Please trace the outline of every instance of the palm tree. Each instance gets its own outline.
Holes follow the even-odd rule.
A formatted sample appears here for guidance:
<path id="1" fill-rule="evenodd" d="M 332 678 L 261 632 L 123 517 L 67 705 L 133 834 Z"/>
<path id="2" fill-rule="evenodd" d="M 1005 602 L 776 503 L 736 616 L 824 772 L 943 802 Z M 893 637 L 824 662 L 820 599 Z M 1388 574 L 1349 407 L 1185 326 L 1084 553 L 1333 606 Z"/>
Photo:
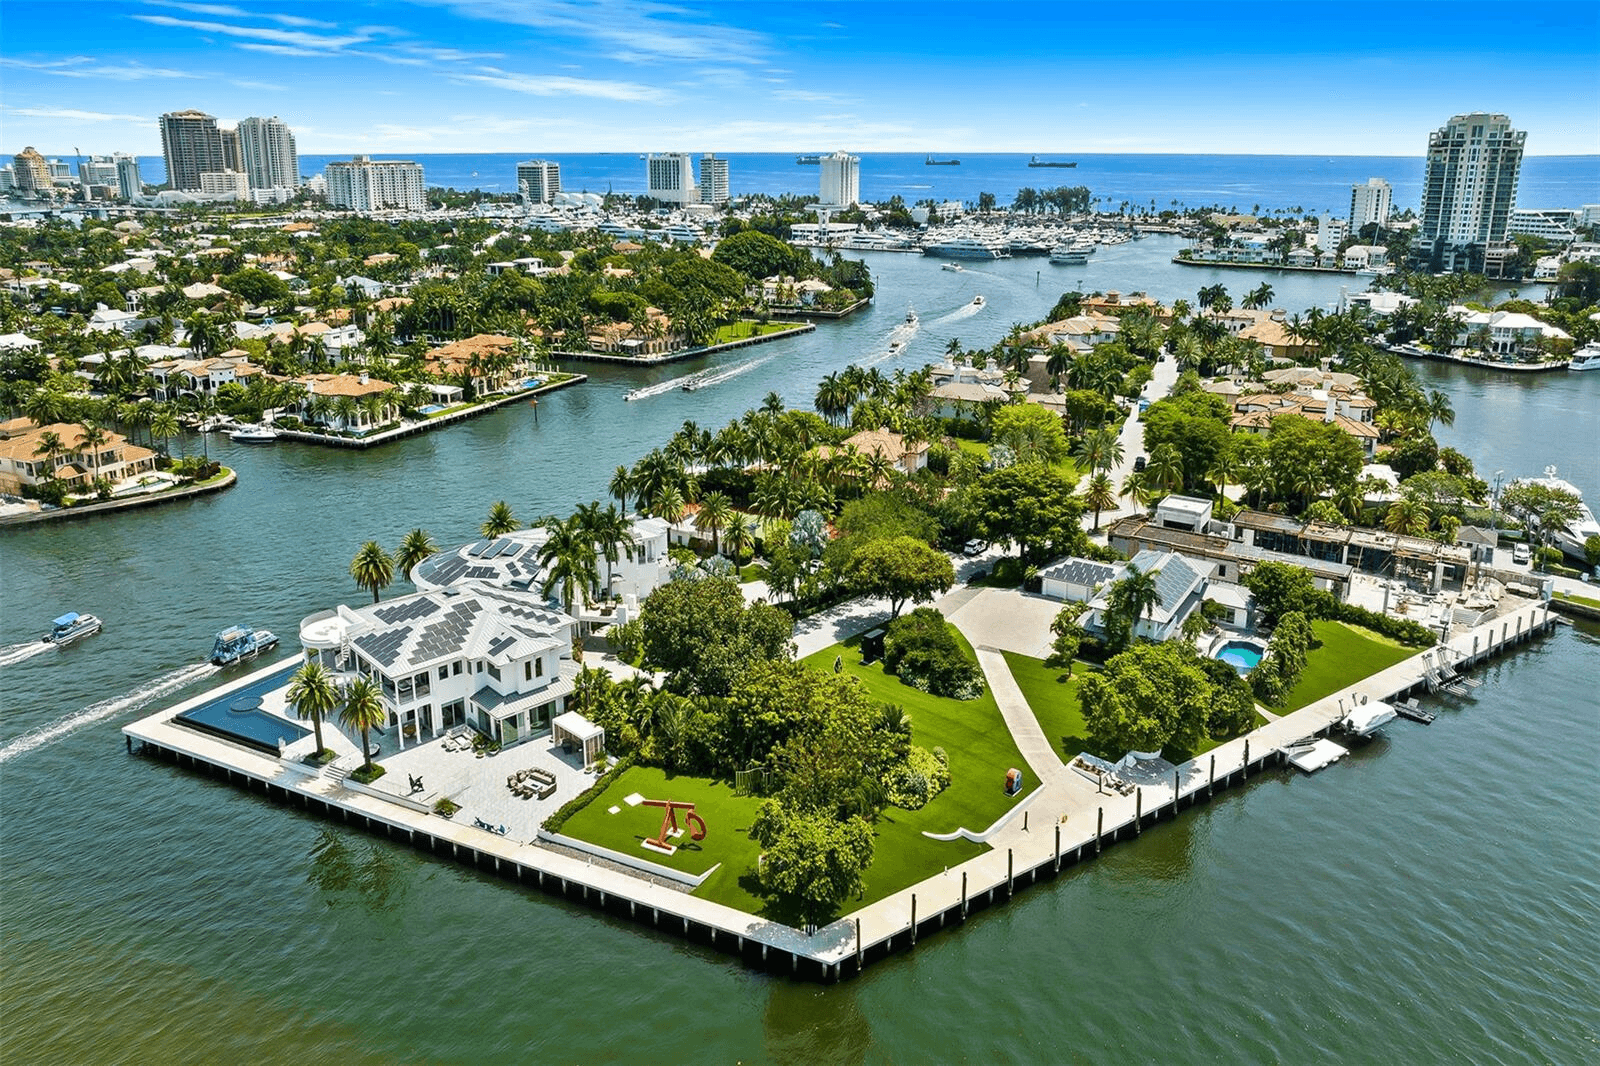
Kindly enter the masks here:
<path id="1" fill-rule="evenodd" d="M 701 501 L 700 509 L 695 518 L 695 527 L 703 532 L 709 530 L 713 539 L 713 554 L 720 554 L 720 545 L 719 532 L 729 521 L 733 513 L 732 503 L 727 496 L 719 492 L 712 492 Z"/>
<path id="2" fill-rule="evenodd" d="M 1094 531 L 1098 532 L 1101 512 L 1117 505 L 1118 497 L 1109 475 L 1104 470 L 1094 474 L 1086 488 L 1083 499 L 1084 505 L 1094 510 Z"/>
<path id="3" fill-rule="evenodd" d="M 538 561 L 545 573 L 540 592 L 547 596 L 559 583 L 565 612 L 571 616 L 575 590 L 581 590 L 585 599 L 598 580 L 598 553 L 579 517 L 575 516 L 565 521 L 553 518 L 545 523 L 547 538 L 539 550 Z"/>
<path id="4" fill-rule="evenodd" d="M 624 465 L 618 465 L 615 469 L 608 487 L 609 493 L 617 499 L 620 510 L 625 514 L 628 510 L 627 505 L 628 499 L 634 488 L 634 483 L 632 475 L 628 467 Z"/>
<path id="5" fill-rule="evenodd" d="M 603 558 L 607 564 L 606 578 L 608 582 L 613 568 L 624 553 L 630 560 L 634 559 L 638 549 L 628 519 L 610 503 L 603 510 L 595 500 L 589 504 L 578 506 L 573 517 L 595 548 L 598 558 Z"/>
<path id="6" fill-rule="evenodd" d="M 659 494 L 653 502 L 651 510 L 654 515 L 674 524 L 682 520 L 686 510 L 686 504 L 682 493 L 676 484 L 668 484 Z"/>
<path id="7" fill-rule="evenodd" d="M 413 530 L 405 536 L 395 555 L 395 564 L 405 579 L 410 580 L 412 571 L 414 567 L 438 551 L 438 546 L 425 530 L 419 528 Z"/>
<path id="8" fill-rule="evenodd" d="M 1427 506 L 1422 501 L 1410 496 L 1403 496 L 1390 504 L 1384 515 L 1383 523 L 1385 529 L 1392 533 L 1419 536 L 1427 533 L 1432 517 Z"/>
<path id="9" fill-rule="evenodd" d="M 168 407 L 164 406 L 152 414 L 149 424 L 149 432 L 153 440 L 161 442 L 161 451 L 167 455 L 166 441 L 180 433 L 180 426 L 174 412 Z"/>
<path id="10" fill-rule="evenodd" d="M 350 573 L 360 588 L 372 591 L 374 603 L 379 602 L 379 591 L 393 582 L 395 560 L 375 541 L 368 541 L 358 550 L 350 565 Z"/>
<path id="11" fill-rule="evenodd" d="M 1122 461 L 1124 453 L 1118 430 L 1113 426 L 1106 426 L 1089 431 L 1083 438 L 1073 457 L 1079 466 L 1092 472 L 1110 470 Z"/>
<path id="12" fill-rule="evenodd" d="M 1226 446 L 1218 450 L 1204 476 L 1217 486 L 1217 493 L 1219 497 L 1224 495 L 1226 486 L 1236 482 L 1240 472 L 1238 458 L 1234 448 Z"/>
<path id="13" fill-rule="evenodd" d="M 65 413 L 66 399 L 63 393 L 52 387 L 41 387 L 34 390 L 23 403 L 24 414 L 38 426 L 53 424 L 61 421 Z"/>
<path id="14" fill-rule="evenodd" d="M 1184 482 L 1183 456 L 1175 444 L 1166 443 L 1157 446 L 1151 451 L 1146 469 L 1147 481 L 1152 487 L 1162 491 L 1173 492 L 1181 488 Z"/>
<path id="15" fill-rule="evenodd" d="M 501 537 L 522 527 L 521 523 L 514 517 L 508 502 L 501 500 L 493 504 L 484 523 L 480 527 L 480 534 L 487 538 Z"/>
<path id="16" fill-rule="evenodd" d="M 339 715 L 341 724 L 347 728 L 360 730 L 362 742 L 363 769 L 370 772 L 372 767 L 368 738 L 370 730 L 382 727 L 386 713 L 379 684 L 370 677 L 360 676 L 347 686 L 344 693 L 344 703 Z"/>
<path id="17" fill-rule="evenodd" d="M 109 436 L 106 430 L 92 422 L 86 421 L 80 423 L 79 446 L 88 452 L 91 458 L 95 481 L 99 481 L 100 458 L 101 450 L 109 441 Z"/>
<path id="18" fill-rule="evenodd" d="M 47 480 L 55 480 L 57 476 L 57 465 L 55 460 L 67 450 L 63 440 L 59 434 L 53 431 L 42 432 L 33 454 L 44 458 L 46 462 L 46 468 L 45 475 Z"/>
<path id="19" fill-rule="evenodd" d="M 1149 615 L 1152 619 L 1155 607 L 1162 605 L 1156 578 L 1159 574 L 1159 570 L 1140 571 L 1137 566 L 1130 564 L 1126 576 L 1114 583 L 1108 595 L 1107 612 L 1128 620 L 1131 629 L 1141 616 Z"/>
<path id="20" fill-rule="evenodd" d="M 1447 395 L 1439 390 L 1431 390 L 1427 397 L 1427 412 L 1430 431 L 1434 421 L 1446 426 L 1452 426 L 1455 420 L 1455 413 Z"/>
<path id="21" fill-rule="evenodd" d="M 313 721 L 316 747 L 318 754 L 324 750 L 321 728 L 322 717 L 335 709 L 339 701 L 339 693 L 331 677 L 320 662 L 312 661 L 302 666 L 293 676 L 291 685 L 287 693 L 287 701 L 301 720 L 308 718 Z"/>
<path id="22" fill-rule="evenodd" d="M 733 511 L 727 523 L 726 532 L 727 544 L 731 547 L 733 560 L 737 565 L 742 558 L 745 550 L 754 539 L 756 528 L 754 520 L 743 512 Z"/>

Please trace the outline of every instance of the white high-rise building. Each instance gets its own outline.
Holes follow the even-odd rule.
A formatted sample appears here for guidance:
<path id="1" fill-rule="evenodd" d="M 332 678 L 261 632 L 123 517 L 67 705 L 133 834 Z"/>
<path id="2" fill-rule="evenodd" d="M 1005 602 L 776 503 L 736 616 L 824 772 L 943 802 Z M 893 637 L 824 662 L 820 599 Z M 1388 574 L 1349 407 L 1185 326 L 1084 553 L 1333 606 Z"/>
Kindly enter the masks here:
<path id="1" fill-rule="evenodd" d="M 332 205 L 360 211 L 401 210 L 422 211 L 425 207 L 425 185 L 422 165 L 410 161 L 387 160 L 375 161 L 364 155 L 356 155 L 351 162 L 330 162 L 325 169 L 328 202 Z"/>
<path id="2" fill-rule="evenodd" d="M 1392 206 L 1392 187 L 1387 181 L 1374 177 L 1364 184 L 1352 185 L 1351 205 L 1348 217 L 1350 233 L 1359 234 L 1363 226 L 1373 222 L 1382 225 L 1387 222 Z"/>
<path id="3" fill-rule="evenodd" d="M 709 153 L 701 156 L 699 174 L 700 203 L 723 206 L 729 199 L 729 160 Z"/>
<path id="4" fill-rule="evenodd" d="M 144 194 L 137 156 L 127 153 L 115 153 L 113 157 L 116 167 L 118 188 L 122 198 L 131 199 Z"/>
<path id="5" fill-rule="evenodd" d="M 109 186 L 116 187 L 118 183 L 116 165 L 111 156 L 93 156 L 79 163 L 79 181 L 85 190 L 98 186 Z"/>
<path id="6" fill-rule="evenodd" d="M 819 156 L 820 178 L 819 196 L 821 206 L 844 208 L 858 203 L 860 198 L 859 185 L 859 158 L 846 152 L 840 151 Z"/>
<path id="7" fill-rule="evenodd" d="M 698 190 L 694 182 L 693 163 L 692 156 L 687 153 L 652 153 L 647 156 L 647 195 L 662 202 L 683 205 L 699 202 Z"/>
<path id="8" fill-rule="evenodd" d="M 200 175 L 201 187 L 199 191 L 205 196 L 219 199 L 236 200 L 244 200 L 249 198 L 249 184 L 247 176 L 241 172 L 229 170 L 204 172 Z"/>
<path id="9" fill-rule="evenodd" d="M 275 116 L 270 118 L 250 117 L 240 121 L 237 128 L 241 167 L 253 189 L 296 188 L 299 184 L 298 159 L 295 139 L 288 125 Z"/>
<path id="10" fill-rule="evenodd" d="M 517 163 L 516 176 L 519 193 L 530 203 L 550 203 L 561 192 L 560 171 L 559 164 L 546 160 L 537 159 Z"/>
<path id="11" fill-rule="evenodd" d="M 1421 254 L 1430 257 L 1433 269 L 1481 271 L 1488 246 L 1504 242 L 1511 211 L 1514 207 L 1526 133 L 1512 129 L 1507 115 L 1486 113 L 1471 113 L 1453 116 L 1446 126 L 1430 134 L 1421 207 Z"/>

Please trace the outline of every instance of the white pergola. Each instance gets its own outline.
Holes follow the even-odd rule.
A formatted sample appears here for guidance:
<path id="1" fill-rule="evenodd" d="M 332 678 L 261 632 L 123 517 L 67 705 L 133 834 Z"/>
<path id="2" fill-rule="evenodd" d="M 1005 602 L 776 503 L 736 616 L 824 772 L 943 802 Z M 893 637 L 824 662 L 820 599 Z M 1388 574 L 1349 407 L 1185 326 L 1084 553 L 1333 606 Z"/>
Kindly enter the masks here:
<path id="1" fill-rule="evenodd" d="M 573 743 L 583 752 L 584 764 L 586 768 L 591 765 L 603 754 L 605 743 L 605 729 L 591 722 L 577 712 L 570 711 L 557 716 L 552 722 L 552 744 Z"/>

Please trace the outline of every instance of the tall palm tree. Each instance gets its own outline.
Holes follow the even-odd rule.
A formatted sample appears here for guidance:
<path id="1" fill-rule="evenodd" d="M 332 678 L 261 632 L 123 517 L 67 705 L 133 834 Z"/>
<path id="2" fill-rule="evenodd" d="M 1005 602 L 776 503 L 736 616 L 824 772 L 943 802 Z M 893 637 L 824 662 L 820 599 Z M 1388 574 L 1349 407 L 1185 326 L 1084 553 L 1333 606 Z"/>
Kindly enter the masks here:
<path id="1" fill-rule="evenodd" d="M 1124 577 L 1113 584 L 1108 596 L 1108 611 L 1128 620 L 1130 628 L 1143 616 L 1148 615 L 1153 618 L 1154 608 L 1162 605 L 1156 578 L 1160 573 L 1159 568 L 1141 572 L 1137 566 L 1130 564 Z"/>
<path id="2" fill-rule="evenodd" d="M 617 499 L 619 508 L 625 515 L 628 511 L 627 502 L 634 489 L 633 477 L 628 467 L 624 465 L 618 465 L 614 471 L 608 487 L 609 493 Z"/>
<path id="3" fill-rule="evenodd" d="M 545 574 L 541 587 L 542 594 L 548 596 L 555 587 L 560 586 L 564 608 L 568 616 L 573 614 L 574 592 L 581 591 L 585 599 L 598 580 L 598 555 L 594 544 L 578 516 L 564 520 L 553 518 L 545 523 L 547 538 L 539 550 L 538 561 Z"/>
<path id="4" fill-rule="evenodd" d="M 730 499 L 721 492 L 712 492 L 701 501 L 699 510 L 695 518 L 695 527 L 703 532 L 709 530 L 713 539 L 713 554 L 720 554 L 720 532 L 728 523 L 734 511 Z"/>
<path id="5" fill-rule="evenodd" d="M 173 437 L 178 436 L 181 428 L 175 414 L 170 408 L 164 406 L 158 410 L 152 413 L 149 424 L 149 432 L 152 439 L 161 442 L 160 446 L 163 454 L 167 454 L 167 448 L 165 442 Z"/>
<path id="6" fill-rule="evenodd" d="M 1240 472 L 1240 463 L 1235 449 L 1230 446 L 1224 446 L 1218 450 L 1204 476 L 1217 486 L 1217 493 L 1219 497 L 1224 495 L 1226 486 L 1237 482 Z"/>
<path id="7" fill-rule="evenodd" d="M 731 548 L 733 560 L 737 565 L 742 558 L 746 549 L 754 539 L 756 526 L 752 517 L 740 511 L 733 511 L 728 521 L 725 534 L 727 543 Z"/>
<path id="8" fill-rule="evenodd" d="M 324 750 L 321 727 L 323 716 L 333 712 L 339 702 L 339 692 L 327 670 L 317 661 L 305 663 L 294 675 L 286 696 L 289 704 L 301 720 L 308 718 L 313 721 L 317 753 Z"/>
<path id="9" fill-rule="evenodd" d="M 612 570 L 624 553 L 629 560 L 634 559 L 639 548 L 634 538 L 629 521 L 614 505 L 609 504 L 603 509 L 595 501 L 585 505 L 579 505 L 573 518 L 594 546 L 599 559 L 604 559 L 607 564 L 605 579 L 609 582 Z"/>
<path id="10" fill-rule="evenodd" d="M 1083 498 L 1083 504 L 1094 511 L 1094 531 L 1099 531 L 1101 511 L 1115 507 L 1119 499 L 1108 473 L 1101 471 L 1095 474 L 1088 483 Z"/>
<path id="11" fill-rule="evenodd" d="M 676 484 L 668 484 L 655 499 L 650 509 L 655 516 L 675 524 L 683 519 L 686 510 L 686 504 L 682 493 Z"/>
<path id="12" fill-rule="evenodd" d="M 80 423 L 79 446 L 89 453 L 93 469 L 94 481 L 99 480 L 101 450 L 109 441 L 109 434 L 103 428 L 92 422 L 86 421 Z"/>
<path id="13" fill-rule="evenodd" d="M 413 530 L 405 536 L 395 555 L 395 564 L 405 579 L 410 580 L 412 571 L 414 567 L 438 551 L 437 544 L 425 530 L 418 528 Z"/>
<path id="14" fill-rule="evenodd" d="M 1147 481 L 1155 488 L 1169 492 L 1177 491 L 1184 484 L 1184 474 L 1182 454 L 1175 444 L 1165 443 L 1158 446 L 1151 451 L 1146 469 Z"/>
<path id="15" fill-rule="evenodd" d="M 1086 433 L 1073 457 L 1079 466 L 1092 472 L 1108 471 L 1118 465 L 1123 460 L 1124 450 L 1118 430 L 1115 426 L 1102 426 Z"/>
<path id="16" fill-rule="evenodd" d="M 66 397 L 62 392 L 52 387 L 45 386 L 34 389 L 28 396 L 22 405 L 24 414 L 38 426 L 53 424 L 61 421 L 65 414 L 66 406 Z"/>
<path id="17" fill-rule="evenodd" d="M 367 541 L 357 552 L 350 565 L 350 573 L 360 588 L 371 590 L 374 604 L 379 602 L 379 592 L 393 582 L 395 560 L 375 541 Z"/>
<path id="18" fill-rule="evenodd" d="M 503 500 L 493 503 L 484 523 L 480 527 L 480 534 L 487 538 L 499 537 L 521 528 L 521 524 L 514 516 L 508 503 Z"/>
<path id="19" fill-rule="evenodd" d="M 1453 426 L 1455 419 L 1455 413 L 1448 396 L 1440 390 L 1430 390 L 1427 397 L 1427 412 L 1430 431 L 1434 421 L 1446 426 Z"/>
<path id="20" fill-rule="evenodd" d="M 370 677 L 360 676 L 350 683 L 344 690 L 344 702 L 339 714 L 340 723 L 347 728 L 360 730 L 362 742 L 363 768 L 369 772 L 372 768 L 369 740 L 370 730 L 383 727 L 386 715 L 379 684 Z"/>
<path id="21" fill-rule="evenodd" d="M 1410 496 L 1403 496 L 1390 504 L 1389 508 L 1385 511 L 1383 520 L 1384 528 L 1392 533 L 1416 536 L 1421 536 L 1427 532 L 1432 517 L 1428 507 L 1422 501 Z"/>

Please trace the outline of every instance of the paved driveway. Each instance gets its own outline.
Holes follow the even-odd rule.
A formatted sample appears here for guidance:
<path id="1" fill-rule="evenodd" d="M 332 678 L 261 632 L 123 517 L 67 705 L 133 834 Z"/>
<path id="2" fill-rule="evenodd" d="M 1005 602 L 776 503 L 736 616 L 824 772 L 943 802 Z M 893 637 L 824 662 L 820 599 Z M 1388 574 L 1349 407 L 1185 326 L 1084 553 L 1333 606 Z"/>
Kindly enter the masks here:
<path id="1" fill-rule="evenodd" d="M 1052 637 L 1049 626 L 1064 604 L 1057 601 L 1011 589 L 985 588 L 947 616 L 975 647 L 991 647 L 1039 658 L 1049 655 Z"/>

